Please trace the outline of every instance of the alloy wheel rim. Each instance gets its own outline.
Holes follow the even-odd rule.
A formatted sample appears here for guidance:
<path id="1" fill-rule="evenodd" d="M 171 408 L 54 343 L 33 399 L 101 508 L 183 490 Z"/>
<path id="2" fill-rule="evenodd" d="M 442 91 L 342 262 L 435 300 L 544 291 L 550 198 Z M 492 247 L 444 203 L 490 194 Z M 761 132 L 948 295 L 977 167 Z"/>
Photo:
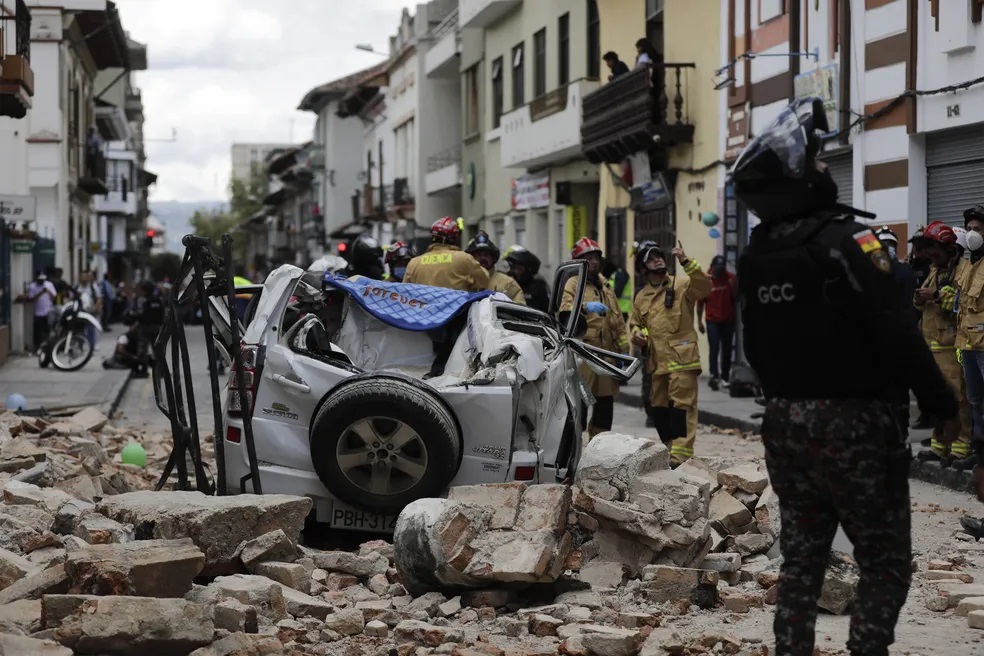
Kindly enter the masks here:
<path id="1" fill-rule="evenodd" d="M 336 446 L 336 460 L 340 469 L 347 480 L 360 489 L 370 494 L 388 496 L 404 493 L 418 484 L 423 477 L 428 465 L 428 454 L 426 446 L 417 431 L 401 421 L 385 417 L 368 417 L 353 423 L 344 430 Z"/>

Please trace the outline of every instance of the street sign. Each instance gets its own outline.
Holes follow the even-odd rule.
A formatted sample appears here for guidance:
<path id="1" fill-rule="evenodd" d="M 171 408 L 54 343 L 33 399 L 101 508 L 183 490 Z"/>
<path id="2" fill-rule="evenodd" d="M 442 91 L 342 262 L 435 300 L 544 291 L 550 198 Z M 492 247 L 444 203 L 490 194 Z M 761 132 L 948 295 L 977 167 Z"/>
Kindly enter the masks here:
<path id="1" fill-rule="evenodd" d="M 28 222 L 36 220 L 36 197 L 29 195 L 0 195 L 0 218 L 6 221 L 23 222 Z"/>
<path id="2" fill-rule="evenodd" d="M 32 240 L 26 240 L 19 239 L 15 240 L 11 240 L 11 252 L 22 254 L 33 253 L 35 242 Z"/>

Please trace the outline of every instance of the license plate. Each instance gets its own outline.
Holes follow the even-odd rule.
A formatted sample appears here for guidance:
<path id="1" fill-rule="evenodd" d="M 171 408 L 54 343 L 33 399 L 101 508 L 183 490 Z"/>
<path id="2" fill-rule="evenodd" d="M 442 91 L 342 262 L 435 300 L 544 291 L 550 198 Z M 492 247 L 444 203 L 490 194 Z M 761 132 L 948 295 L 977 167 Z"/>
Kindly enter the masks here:
<path id="1" fill-rule="evenodd" d="M 398 516 L 387 516 L 376 514 L 355 508 L 336 500 L 332 502 L 329 518 L 329 524 L 331 528 L 389 533 L 394 531 Z"/>

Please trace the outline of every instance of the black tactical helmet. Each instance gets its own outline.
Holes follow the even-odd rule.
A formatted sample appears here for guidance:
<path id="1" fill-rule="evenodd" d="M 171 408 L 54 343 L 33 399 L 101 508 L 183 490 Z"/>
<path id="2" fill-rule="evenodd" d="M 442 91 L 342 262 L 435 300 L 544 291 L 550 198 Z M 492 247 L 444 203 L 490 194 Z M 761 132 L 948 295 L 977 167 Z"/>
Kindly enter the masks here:
<path id="1" fill-rule="evenodd" d="M 729 173 L 729 179 L 734 185 L 736 196 L 758 217 L 764 221 L 792 218 L 832 208 L 837 202 L 837 187 L 825 166 L 818 168 L 816 157 L 822 146 L 821 136 L 830 131 L 822 99 L 815 97 L 796 99 L 781 112 L 772 124 L 746 146 Z"/>
<path id="2" fill-rule="evenodd" d="M 381 270 L 382 266 L 383 250 L 378 241 L 374 238 L 368 235 L 362 234 L 353 241 L 350 254 L 350 264 L 352 269 L 358 273 L 367 272 L 373 270 Z"/>
<path id="3" fill-rule="evenodd" d="M 527 275 L 531 278 L 537 274 L 541 265 L 540 259 L 523 246 L 515 245 L 508 249 L 505 255 L 505 259 L 510 265 L 510 271 L 512 271 L 512 265 L 520 265 L 525 267 Z"/>
<path id="4" fill-rule="evenodd" d="M 646 240 L 639 243 L 635 251 L 635 255 L 634 264 L 636 272 L 640 272 L 645 270 L 645 263 L 649 256 L 652 249 L 660 250 L 658 244 L 654 241 L 650 240 Z"/>
<path id="5" fill-rule="evenodd" d="M 500 256 L 500 250 L 491 240 L 488 234 L 484 231 L 479 231 L 473 239 L 467 245 L 465 252 L 473 255 L 480 251 L 490 252 L 494 259 L 493 264 L 499 260 Z"/>

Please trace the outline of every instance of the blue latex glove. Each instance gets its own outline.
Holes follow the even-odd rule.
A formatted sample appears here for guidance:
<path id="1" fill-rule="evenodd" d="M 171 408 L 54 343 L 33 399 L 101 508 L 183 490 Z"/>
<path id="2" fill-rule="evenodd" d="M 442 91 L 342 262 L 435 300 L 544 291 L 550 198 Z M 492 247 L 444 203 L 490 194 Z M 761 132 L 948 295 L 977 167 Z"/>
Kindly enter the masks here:
<path id="1" fill-rule="evenodd" d="M 594 314 L 598 314 L 604 316 L 607 312 L 607 307 L 603 302 L 593 301 L 586 303 L 585 307 L 588 312 Z"/>

